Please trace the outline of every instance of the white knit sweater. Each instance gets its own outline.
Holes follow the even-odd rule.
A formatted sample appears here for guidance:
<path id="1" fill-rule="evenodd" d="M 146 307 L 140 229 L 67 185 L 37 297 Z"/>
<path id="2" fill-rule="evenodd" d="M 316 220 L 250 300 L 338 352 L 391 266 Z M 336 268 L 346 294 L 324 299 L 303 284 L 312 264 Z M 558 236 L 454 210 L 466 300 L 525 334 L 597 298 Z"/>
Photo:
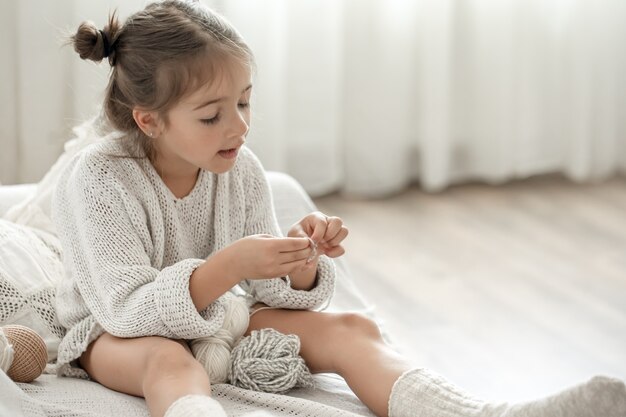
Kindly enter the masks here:
<path id="1" fill-rule="evenodd" d="M 260 162 L 250 150 L 243 147 L 233 168 L 227 173 L 217 174 L 201 170 L 193 190 L 185 198 L 177 199 L 163 182 L 147 158 L 130 158 L 117 141 L 111 140 L 89 146 L 73 159 L 62 174 L 53 198 L 52 217 L 63 247 L 63 261 L 66 274 L 57 292 L 56 307 L 60 323 L 69 330 L 58 347 L 58 375 L 87 377 L 75 361 L 97 337 L 105 331 L 117 337 L 137 337 L 155 335 L 180 339 L 192 339 L 213 334 L 221 328 L 224 316 L 224 301 L 221 297 L 200 313 L 195 308 L 189 292 L 189 279 L 192 273 L 208 256 L 243 237 L 254 234 L 280 235 L 268 183 Z M 293 309 L 310 309 L 319 307 L 329 300 L 334 290 L 335 270 L 332 260 L 322 255 L 318 265 L 317 285 L 309 291 L 294 290 L 285 279 L 247 280 L 240 285 L 252 298 L 271 306 Z"/>

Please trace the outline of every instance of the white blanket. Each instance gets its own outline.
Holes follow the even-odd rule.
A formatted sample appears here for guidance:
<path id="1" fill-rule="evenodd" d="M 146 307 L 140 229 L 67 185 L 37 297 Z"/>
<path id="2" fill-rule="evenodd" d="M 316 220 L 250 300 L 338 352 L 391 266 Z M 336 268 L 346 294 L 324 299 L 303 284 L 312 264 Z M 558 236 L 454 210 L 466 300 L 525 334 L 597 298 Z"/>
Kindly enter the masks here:
<path id="1" fill-rule="evenodd" d="M 27 384 L 14 384 L 4 373 L 0 372 L 0 417 L 23 417 L 45 416 L 64 417 L 150 417 L 143 399 L 110 390 L 95 382 L 69 378 L 61 378 L 51 375 L 43 375 L 34 382 Z M 212 394 L 221 404 L 230 416 L 238 416 L 254 410 L 264 410 L 276 416 L 308 416 L 374 416 L 350 391 L 341 377 L 330 374 L 321 374 L 314 377 L 317 385 L 316 389 L 296 389 L 285 395 L 270 394 L 244 390 L 224 383 L 212 386 Z"/>

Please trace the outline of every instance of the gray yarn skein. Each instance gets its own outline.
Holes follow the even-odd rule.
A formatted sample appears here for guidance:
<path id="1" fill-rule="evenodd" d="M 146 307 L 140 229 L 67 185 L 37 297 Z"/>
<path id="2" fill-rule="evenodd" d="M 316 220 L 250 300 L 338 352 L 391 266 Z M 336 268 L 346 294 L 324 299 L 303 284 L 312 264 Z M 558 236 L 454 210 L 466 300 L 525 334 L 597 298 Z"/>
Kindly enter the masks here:
<path id="1" fill-rule="evenodd" d="M 295 387 L 314 387 L 312 376 L 302 357 L 299 357 L 300 341 L 297 335 L 285 335 L 272 328 L 251 331 L 250 335 L 240 340 L 231 353 L 231 368 L 229 374 L 229 379 L 232 385 L 246 389 L 271 393 L 284 393 Z"/>

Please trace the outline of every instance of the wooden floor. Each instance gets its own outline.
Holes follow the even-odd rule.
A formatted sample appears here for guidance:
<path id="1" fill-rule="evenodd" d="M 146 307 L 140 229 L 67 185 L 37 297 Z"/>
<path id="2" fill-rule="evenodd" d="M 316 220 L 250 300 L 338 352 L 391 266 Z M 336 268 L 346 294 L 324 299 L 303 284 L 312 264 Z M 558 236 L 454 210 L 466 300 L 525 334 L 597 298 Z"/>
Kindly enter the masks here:
<path id="1" fill-rule="evenodd" d="M 611 375 L 626 380 L 626 178 L 619 178 L 595 185 L 576 185 L 561 178 L 549 176 L 511 183 L 505 186 L 469 185 L 454 187 L 442 193 L 428 194 L 415 187 L 391 199 L 363 201 L 346 199 L 336 195 L 316 199 L 315 203 L 324 213 L 341 216 L 351 231 L 346 243 L 346 259 L 366 298 L 376 306 L 375 311 L 398 348 L 418 365 L 430 368 L 483 399 L 522 401 L 547 395 L 597 374 Z"/>

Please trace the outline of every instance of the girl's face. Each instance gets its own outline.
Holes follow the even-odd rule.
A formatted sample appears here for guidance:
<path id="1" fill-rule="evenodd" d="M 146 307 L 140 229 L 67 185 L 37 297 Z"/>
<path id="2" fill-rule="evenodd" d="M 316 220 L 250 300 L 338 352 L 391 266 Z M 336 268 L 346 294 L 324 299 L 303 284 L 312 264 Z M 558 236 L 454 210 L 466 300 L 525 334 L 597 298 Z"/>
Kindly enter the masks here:
<path id="1" fill-rule="evenodd" d="M 218 71 L 216 79 L 180 100 L 168 113 L 169 124 L 163 127 L 155 143 L 157 154 L 156 164 L 164 171 L 176 176 L 195 175 L 200 168 L 216 173 L 224 173 L 234 166 L 238 153 L 246 138 L 250 124 L 251 71 L 247 66 L 233 62 L 224 65 L 222 70 Z"/>

